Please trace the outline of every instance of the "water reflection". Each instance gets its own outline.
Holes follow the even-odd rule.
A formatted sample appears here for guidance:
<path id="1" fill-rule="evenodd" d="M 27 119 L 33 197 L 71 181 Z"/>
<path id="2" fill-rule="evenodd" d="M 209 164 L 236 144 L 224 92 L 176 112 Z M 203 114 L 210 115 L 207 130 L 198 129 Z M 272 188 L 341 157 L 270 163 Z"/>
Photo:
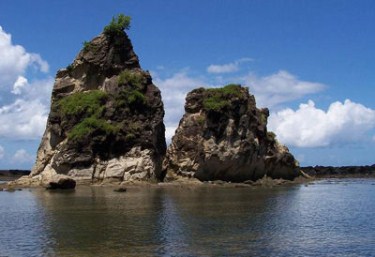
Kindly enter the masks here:
<path id="1" fill-rule="evenodd" d="M 293 194 L 297 191 L 289 188 L 275 190 L 259 189 L 209 188 L 208 187 L 188 188 L 134 188 L 123 194 L 116 193 L 108 188 L 87 187 L 78 189 L 71 193 L 57 193 L 41 190 L 36 198 L 48 215 L 44 221 L 47 228 L 48 246 L 54 249 L 56 255 L 74 254 L 79 256 L 90 255 L 120 256 L 125 253 L 129 256 L 136 256 L 142 253 L 151 256 L 215 256 L 233 254 L 239 255 L 255 251 L 253 242 L 257 242 L 257 250 L 262 244 L 265 248 L 269 239 L 267 232 L 273 230 L 278 202 L 284 198 L 283 194 Z M 287 203 L 282 202 L 283 208 L 288 208 Z"/>
<path id="2" fill-rule="evenodd" d="M 32 193 L 26 189 L 22 191 L 10 192 L 0 192 L 0 245 L 0 256 L 53 256 L 54 254 L 53 248 L 45 244 L 49 239 L 47 234 L 45 221 L 47 215 L 44 209 L 39 206 L 38 202 Z"/>
<path id="3" fill-rule="evenodd" d="M 37 189 L 12 193 L 0 192 L 0 231 L 0 256 L 353 256 L 370 256 L 375 250 L 375 222 L 372 218 L 375 208 L 373 199 L 375 188 L 370 182 L 360 183 L 356 181 L 352 183 L 340 184 L 329 184 L 319 183 L 306 187 L 302 185 L 269 189 L 206 187 L 178 188 L 157 188 L 151 187 L 131 188 L 125 193 L 115 193 L 112 188 L 89 187 L 81 187 L 71 192 L 53 192 Z"/>

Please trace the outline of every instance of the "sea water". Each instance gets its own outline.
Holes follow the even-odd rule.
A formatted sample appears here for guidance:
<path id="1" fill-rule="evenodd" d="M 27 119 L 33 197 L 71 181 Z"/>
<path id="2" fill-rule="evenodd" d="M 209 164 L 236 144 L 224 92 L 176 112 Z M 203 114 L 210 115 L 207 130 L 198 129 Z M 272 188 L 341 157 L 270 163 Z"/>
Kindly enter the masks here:
<path id="1" fill-rule="evenodd" d="M 65 192 L 57 192 L 40 189 L 28 189 L 12 192 L 0 191 L 0 256 L 181 256 L 357 256 L 375 256 L 375 179 L 333 179 L 317 181 L 312 184 L 302 184 L 269 188 L 235 188 L 215 186 L 175 187 L 148 187 L 128 188 L 127 193 L 118 193 L 107 187 L 80 187 L 73 191 Z"/>

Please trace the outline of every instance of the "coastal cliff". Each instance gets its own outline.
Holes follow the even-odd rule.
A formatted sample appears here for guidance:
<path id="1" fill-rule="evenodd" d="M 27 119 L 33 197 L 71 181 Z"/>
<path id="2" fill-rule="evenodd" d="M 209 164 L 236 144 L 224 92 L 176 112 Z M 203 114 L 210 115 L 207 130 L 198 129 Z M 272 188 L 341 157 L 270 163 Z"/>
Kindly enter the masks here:
<path id="1" fill-rule="evenodd" d="M 257 109 L 254 96 L 249 94 L 248 89 L 239 85 L 232 84 L 221 88 L 198 88 L 187 94 L 185 106 L 185 113 L 179 124 L 171 144 L 168 148 L 166 157 L 163 163 L 163 172 L 166 176 L 166 180 L 174 180 L 182 178 L 196 178 L 202 181 L 217 180 L 236 182 L 242 182 L 248 180 L 256 180 L 266 176 L 272 178 L 294 179 L 299 173 L 298 163 L 288 149 L 277 141 L 273 132 L 267 131 L 267 120 L 269 113 L 268 109 Z"/>
<path id="2" fill-rule="evenodd" d="M 43 181 L 57 174 L 92 181 L 125 181 L 136 180 L 157 181 L 162 179 L 162 161 L 166 151 L 163 103 L 159 89 L 155 86 L 149 73 L 141 69 L 138 58 L 134 51 L 130 40 L 124 30 L 129 28 L 130 17 L 120 15 L 117 19 L 113 19 L 100 35 L 85 43 L 83 48 L 73 62 L 67 67 L 57 72 L 52 94 L 51 107 L 46 129 L 39 147 L 36 161 L 30 176 Z"/>

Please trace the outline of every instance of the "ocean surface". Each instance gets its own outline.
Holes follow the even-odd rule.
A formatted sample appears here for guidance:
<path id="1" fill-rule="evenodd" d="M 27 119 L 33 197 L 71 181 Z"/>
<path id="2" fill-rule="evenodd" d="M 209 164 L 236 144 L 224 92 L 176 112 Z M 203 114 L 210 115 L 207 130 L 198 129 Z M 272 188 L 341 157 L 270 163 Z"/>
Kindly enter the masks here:
<path id="1" fill-rule="evenodd" d="M 210 256 L 354 256 L 375 256 L 375 179 L 331 179 L 318 181 L 311 184 L 290 185 L 271 188 L 231 188 L 206 186 L 178 188 L 164 187 L 159 188 L 151 187 L 129 188 L 126 193 L 113 192 L 113 188 L 93 187 L 80 187 L 70 192 L 56 192 L 39 189 L 28 189 L 12 192 L 0 192 L 0 257 L 37 256 Z"/>

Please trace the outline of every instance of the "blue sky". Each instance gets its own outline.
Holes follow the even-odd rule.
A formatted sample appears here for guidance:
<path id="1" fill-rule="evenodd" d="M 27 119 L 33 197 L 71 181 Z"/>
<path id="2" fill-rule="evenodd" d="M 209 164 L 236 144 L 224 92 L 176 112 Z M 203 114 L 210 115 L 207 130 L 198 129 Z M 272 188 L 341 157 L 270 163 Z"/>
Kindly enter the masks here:
<path id="1" fill-rule="evenodd" d="M 217 0 L 205 1 L 199 0 L 94 1 L 74 0 L 54 1 L 1 0 L 0 8 L 0 169 L 17 168 L 31 168 L 49 110 L 50 93 L 56 71 L 72 62 L 85 41 L 98 35 L 115 14 L 124 13 L 132 17 L 131 29 L 128 33 L 143 68 L 151 72 L 155 83 L 161 90 L 166 109 L 166 133 L 169 140 L 183 113 L 184 98 L 187 92 L 199 86 L 215 87 L 231 83 L 240 83 L 248 87 L 256 97 L 258 106 L 270 108 L 269 129 L 275 131 L 280 141 L 287 145 L 302 165 L 363 165 L 375 163 L 374 149 L 375 145 L 375 71 L 375 33 L 373 29 L 375 22 L 375 1 L 309 1 Z"/>

